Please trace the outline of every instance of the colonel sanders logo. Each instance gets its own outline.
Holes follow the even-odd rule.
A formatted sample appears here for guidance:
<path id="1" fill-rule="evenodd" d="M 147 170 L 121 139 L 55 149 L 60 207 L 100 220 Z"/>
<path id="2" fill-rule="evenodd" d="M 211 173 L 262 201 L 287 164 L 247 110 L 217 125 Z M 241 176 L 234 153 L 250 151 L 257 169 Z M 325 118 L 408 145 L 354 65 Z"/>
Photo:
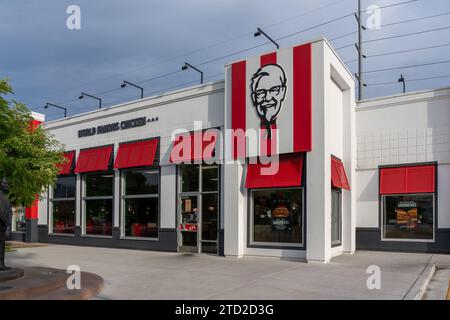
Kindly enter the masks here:
<path id="1" fill-rule="evenodd" d="M 254 74 L 251 80 L 251 95 L 252 101 L 257 113 L 261 120 L 262 124 L 266 126 L 268 137 L 271 138 L 271 124 L 276 123 L 276 119 L 280 111 L 287 92 L 287 85 L 286 87 L 287 79 L 284 70 L 278 64 L 269 64 L 262 67 Z"/>

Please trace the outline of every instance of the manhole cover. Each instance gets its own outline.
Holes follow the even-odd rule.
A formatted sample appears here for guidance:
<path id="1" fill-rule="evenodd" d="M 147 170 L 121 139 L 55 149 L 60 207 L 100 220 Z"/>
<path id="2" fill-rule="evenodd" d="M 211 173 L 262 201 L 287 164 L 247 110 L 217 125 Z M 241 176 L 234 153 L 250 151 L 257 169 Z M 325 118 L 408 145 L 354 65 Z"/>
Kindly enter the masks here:
<path id="1" fill-rule="evenodd" d="M 8 290 L 14 288 L 11 286 L 0 286 L 0 291 L 3 291 Z"/>

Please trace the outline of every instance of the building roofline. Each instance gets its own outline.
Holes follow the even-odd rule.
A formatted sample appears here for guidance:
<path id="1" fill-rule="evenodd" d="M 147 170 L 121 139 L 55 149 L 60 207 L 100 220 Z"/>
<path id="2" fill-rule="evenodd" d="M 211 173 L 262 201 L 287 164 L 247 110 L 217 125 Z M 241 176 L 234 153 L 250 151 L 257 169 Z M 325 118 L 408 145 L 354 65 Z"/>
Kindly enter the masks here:
<path id="1" fill-rule="evenodd" d="M 98 114 L 103 114 L 104 112 L 111 111 L 121 112 L 121 108 L 135 104 L 146 102 L 150 102 L 148 107 L 150 107 L 155 100 L 163 98 L 168 98 L 169 101 L 165 102 L 165 104 L 171 101 L 170 96 L 185 93 L 183 97 L 185 99 L 198 94 L 198 93 L 193 91 L 204 88 L 211 87 L 209 91 L 215 91 L 212 86 L 218 85 L 224 82 L 223 78 L 222 80 L 215 81 L 188 87 L 183 88 L 176 90 L 164 92 L 163 93 L 139 99 L 127 101 L 122 103 L 110 106 L 105 108 L 93 110 L 77 114 L 64 118 L 62 118 L 46 122 L 45 125 L 48 126 L 54 126 L 60 123 L 66 122 L 90 115 L 94 117 Z M 179 99 L 174 97 L 174 101 L 175 100 Z M 204 94 L 208 92 L 206 91 Z"/>
<path id="2" fill-rule="evenodd" d="M 359 100 L 355 101 L 359 104 L 367 103 L 369 102 L 383 100 L 395 98 L 406 97 L 434 92 L 448 90 L 450 90 L 450 86 L 445 86 L 447 87 L 443 87 L 431 89 L 413 91 L 409 92 L 390 95 L 371 98 L 367 99 Z"/>

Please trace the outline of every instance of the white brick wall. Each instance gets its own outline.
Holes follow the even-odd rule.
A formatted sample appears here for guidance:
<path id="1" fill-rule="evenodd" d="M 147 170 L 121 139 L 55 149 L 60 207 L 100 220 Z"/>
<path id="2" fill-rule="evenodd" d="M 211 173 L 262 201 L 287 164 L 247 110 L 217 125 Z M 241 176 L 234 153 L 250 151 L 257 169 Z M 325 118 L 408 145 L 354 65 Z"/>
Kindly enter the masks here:
<path id="1" fill-rule="evenodd" d="M 388 132 L 359 135 L 357 137 L 357 169 L 374 169 L 381 165 L 437 161 L 442 164 L 450 163 L 450 126 L 445 127 L 431 128 L 418 128 L 394 130 Z"/>

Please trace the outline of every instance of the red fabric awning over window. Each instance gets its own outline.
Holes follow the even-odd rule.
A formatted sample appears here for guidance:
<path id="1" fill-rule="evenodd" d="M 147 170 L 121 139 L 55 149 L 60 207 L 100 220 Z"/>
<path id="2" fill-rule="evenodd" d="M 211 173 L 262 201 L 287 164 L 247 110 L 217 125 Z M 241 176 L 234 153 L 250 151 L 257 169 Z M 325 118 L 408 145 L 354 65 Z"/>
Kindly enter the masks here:
<path id="1" fill-rule="evenodd" d="M 190 163 L 194 161 L 200 161 L 214 158 L 219 134 L 218 130 L 208 130 L 206 131 L 192 132 L 178 135 L 175 139 L 170 157 L 170 162 L 175 164 L 186 163 Z"/>
<path id="2" fill-rule="evenodd" d="M 103 147 L 89 149 L 81 150 L 77 160 L 75 169 L 75 173 L 81 173 L 99 171 L 103 171 L 107 170 L 109 165 L 113 147 L 111 146 L 107 146 Z"/>
<path id="3" fill-rule="evenodd" d="M 380 195 L 389 194 L 397 194 L 420 193 L 435 193 L 436 169 L 434 165 L 423 165 L 421 166 L 410 166 L 391 168 L 382 168 L 380 171 Z"/>
<path id="4" fill-rule="evenodd" d="M 114 166 L 114 168 L 118 169 L 135 167 L 148 166 L 153 165 L 158 145 L 158 140 L 156 139 L 151 140 L 142 141 L 127 143 L 120 144 Z"/>
<path id="5" fill-rule="evenodd" d="M 331 178 L 332 186 L 336 188 L 347 189 L 345 190 L 350 190 L 350 186 L 347 177 L 342 161 L 338 159 L 332 157 L 331 162 Z"/>
<path id="6" fill-rule="evenodd" d="M 288 155 L 279 155 L 278 169 L 272 173 L 270 168 L 276 168 L 276 164 L 247 164 L 247 171 L 245 187 L 250 189 L 261 188 L 292 187 L 299 187 L 302 182 L 303 154 L 290 154 Z"/>
<path id="7" fill-rule="evenodd" d="M 68 152 L 64 153 L 64 156 L 67 160 L 68 161 L 63 164 L 58 166 L 59 171 L 59 175 L 65 175 L 69 174 L 72 167 L 72 165 L 75 155 L 75 151 L 70 151 L 72 152 Z"/>

